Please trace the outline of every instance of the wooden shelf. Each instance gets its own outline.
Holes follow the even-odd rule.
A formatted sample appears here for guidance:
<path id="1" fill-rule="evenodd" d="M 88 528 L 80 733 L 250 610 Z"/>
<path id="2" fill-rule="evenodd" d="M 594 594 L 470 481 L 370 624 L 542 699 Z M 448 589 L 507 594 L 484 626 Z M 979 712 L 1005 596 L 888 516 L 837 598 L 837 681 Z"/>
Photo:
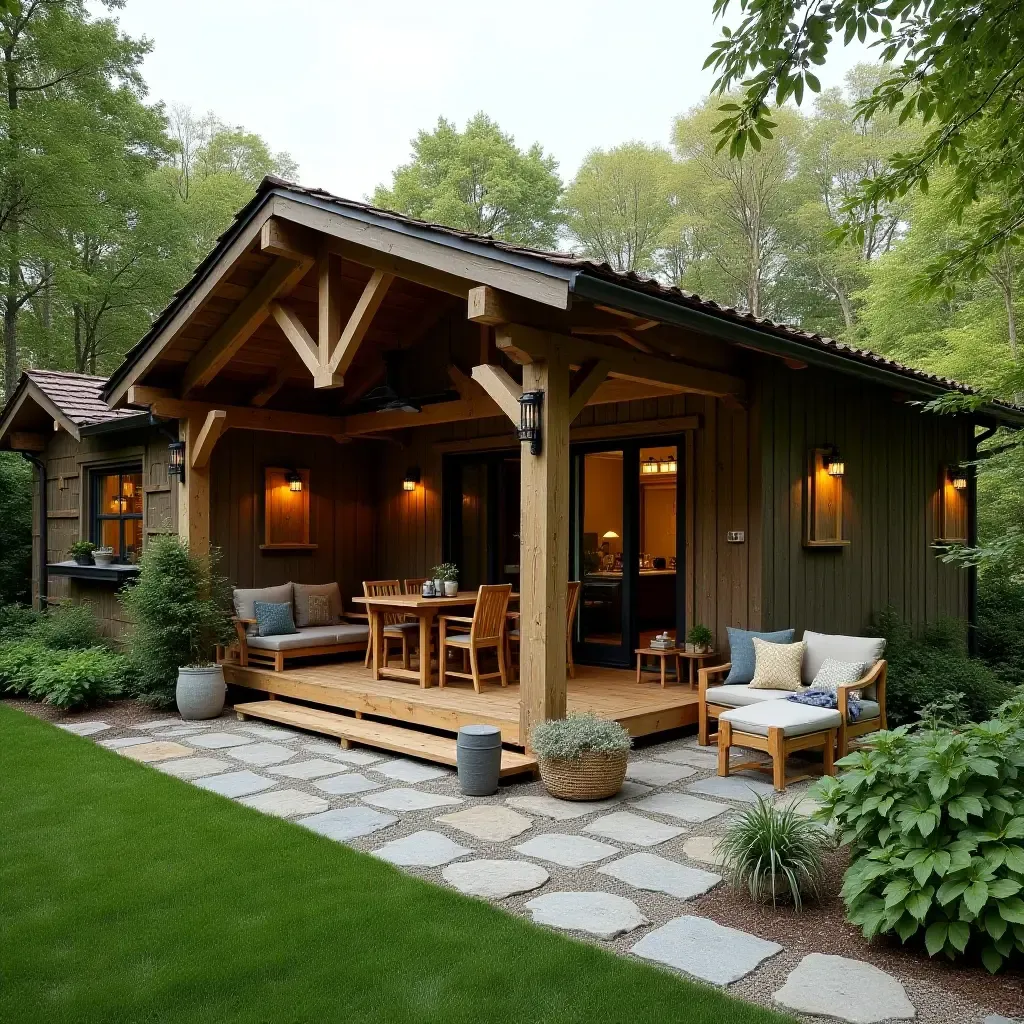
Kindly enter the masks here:
<path id="1" fill-rule="evenodd" d="M 851 542 L 848 540 L 808 540 L 804 539 L 803 547 L 810 548 L 824 549 L 831 548 L 838 548 L 850 546 Z"/>
<path id="2" fill-rule="evenodd" d="M 318 545 L 314 543 L 276 543 L 266 544 L 259 545 L 260 550 L 279 551 L 287 551 L 291 550 L 302 551 L 309 551 L 316 550 Z"/>

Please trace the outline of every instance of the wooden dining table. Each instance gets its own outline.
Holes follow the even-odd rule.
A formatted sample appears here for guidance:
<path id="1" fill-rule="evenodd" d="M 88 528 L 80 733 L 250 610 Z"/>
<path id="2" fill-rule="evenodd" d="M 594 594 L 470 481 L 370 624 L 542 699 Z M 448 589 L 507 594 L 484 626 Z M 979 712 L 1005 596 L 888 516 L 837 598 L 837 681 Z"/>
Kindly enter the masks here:
<path id="1" fill-rule="evenodd" d="M 417 682 L 423 689 L 432 685 L 430 652 L 431 632 L 435 618 L 443 612 L 475 607 L 478 595 L 477 591 L 459 591 L 455 597 L 425 597 L 415 594 L 401 594 L 372 597 L 354 597 L 351 601 L 365 606 L 367 610 L 372 641 L 372 671 L 374 680 L 385 678 Z M 384 614 L 395 612 L 417 618 L 419 623 L 419 670 L 392 667 L 383 665 L 384 637 Z"/>

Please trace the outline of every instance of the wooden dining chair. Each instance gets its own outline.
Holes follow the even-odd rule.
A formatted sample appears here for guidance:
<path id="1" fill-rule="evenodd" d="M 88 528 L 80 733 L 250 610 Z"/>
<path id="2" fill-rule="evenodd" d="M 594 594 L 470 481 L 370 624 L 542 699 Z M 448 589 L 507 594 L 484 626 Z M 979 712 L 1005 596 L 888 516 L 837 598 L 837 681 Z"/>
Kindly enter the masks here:
<path id="1" fill-rule="evenodd" d="M 439 685 L 444 688 L 448 677 L 471 680 L 477 694 L 481 691 L 481 681 L 499 676 L 502 686 L 508 686 L 505 641 L 507 608 L 512 589 L 511 584 L 482 585 L 479 589 L 473 616 L 442 616 L 438 617 L 439 635 Z M 446 656 L 449 649 L 468 651 L 470 672 L 448 669 Z M 498 668 L 496 672 L 481 674 L 479 667 L 478 651 L 493 647 L 497 656 Z M 452 635 L 449 631 L 450 627 L 463 628 L 468 625 L 469 632 Z"/>
<path id="2" fill-rule="evenodd" d="M 390 641 L 396 639 L 400 641 L 402 646 L 402 668 L 410 669 L 410 642 L 418 636 L 418 622 L 409 619 L 403 612 L 383 612 L 383 665 L 387 666 L 390 655 Z M 388 597 L 402 594 L 402 589 L 398 579 L 392 580 L 363 581 L 364 597 Z M 371 629 L 364 661 L 365 666 L 369 666 L 372 659 L 372 648 L 373 638 Z"/>
<path id="3" fill-rule="evenodd" d="M 566 653 L 567 673 L 570 678 L 575 678 L 575 668 L 573 654 L 572 632 L 578 607 L 581 585 L 579 581 L 569 581 L 567 588 L 566 637 Z M 507 664 L 512 667 L 511 644 L 520 642 L 521 635 L 518 625 L 507 630 Z M 507 617 L 518 624 L 520 612 L 508 612 Z"/>
<path id="4" fill-rule="evenodd" d="M 427 577 L 421 578 L 407 578 L 403 581 L 404 593 L 409 595 L 422 596 L 422 585 L 427 581 Z"/>

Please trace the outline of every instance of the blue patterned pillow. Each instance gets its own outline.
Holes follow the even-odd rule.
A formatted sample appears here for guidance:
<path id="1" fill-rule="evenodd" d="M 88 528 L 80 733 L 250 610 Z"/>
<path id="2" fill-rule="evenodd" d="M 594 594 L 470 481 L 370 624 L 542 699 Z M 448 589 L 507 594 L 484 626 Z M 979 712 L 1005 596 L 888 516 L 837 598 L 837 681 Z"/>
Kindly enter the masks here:
<path id="1" fill-rule="evenodd" d="M 272 603 L 256 601 L 254 605 L 255 617 L 257 621 L 257 632 L 260 637 L 297 633 L 293 618 L 292 607 L 290 603 Z"/>
<path id="2" fill-rule="evenodd" d="M 727 626 L 730 653 L 731 669 L 725 680 L 725 685 L 738 684 L 748 684 L 753 679 L 756 662 L 753 641 L 754 637 L 776 644 L 789 644 L 794 641 L 795 629 L 789 629 L 772 632 L 749 631 Z"/>

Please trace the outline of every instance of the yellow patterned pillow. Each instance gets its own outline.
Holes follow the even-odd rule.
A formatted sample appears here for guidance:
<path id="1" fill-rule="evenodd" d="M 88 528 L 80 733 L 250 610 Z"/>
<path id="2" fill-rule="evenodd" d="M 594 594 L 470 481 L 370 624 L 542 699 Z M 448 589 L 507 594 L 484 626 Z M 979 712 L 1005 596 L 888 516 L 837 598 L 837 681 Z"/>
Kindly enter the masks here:
<path id="1" fill-rule="evenodd" d="M 749 684 L 750 688 L 798 691 L 802 689 L 801 674 L 801 666 L 806 645 L 803 641 L 795 643 L 783 644 L 772 643 L 755 637 L 753 641 L 755 656 L 755 673 Z"/>

